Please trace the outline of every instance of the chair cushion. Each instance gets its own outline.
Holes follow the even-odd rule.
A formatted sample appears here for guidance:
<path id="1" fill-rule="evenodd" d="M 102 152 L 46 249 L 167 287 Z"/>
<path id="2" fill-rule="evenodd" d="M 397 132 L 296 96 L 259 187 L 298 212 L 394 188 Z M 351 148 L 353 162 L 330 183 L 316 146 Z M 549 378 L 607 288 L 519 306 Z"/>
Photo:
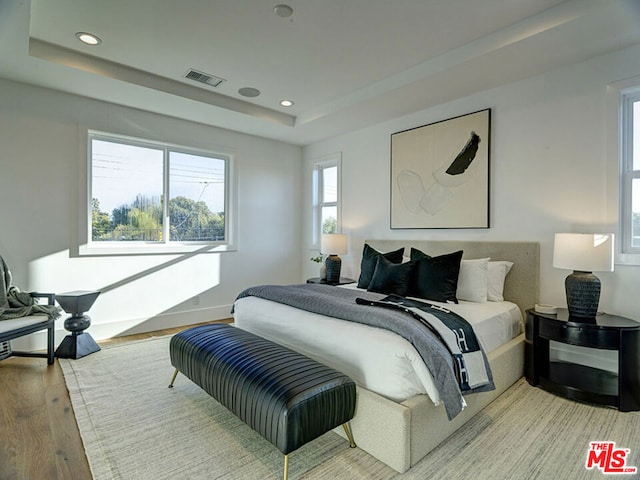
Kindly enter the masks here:
<path id="1" fill-rule="evenodd" d="M 35 325 L 41 323 L 47 322 L 49 319 L 47 315 L 30 315 L 32 316 L 21 317 L 10 319 L 0 321 L 0 333 L 8 332 L 20 329 L 24 327 Z M 47 326 L 43 326 L 44 329 Z"/>

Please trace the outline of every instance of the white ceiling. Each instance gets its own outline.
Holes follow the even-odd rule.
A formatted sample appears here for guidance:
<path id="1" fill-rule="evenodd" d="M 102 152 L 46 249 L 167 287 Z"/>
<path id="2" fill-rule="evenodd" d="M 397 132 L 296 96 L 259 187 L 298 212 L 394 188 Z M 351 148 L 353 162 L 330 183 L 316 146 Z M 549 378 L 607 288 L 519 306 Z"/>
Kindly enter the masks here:
<path id="1" fill-rule="evenodd" d="M 640 0 L 151 0 L 0 0 L 0 77 L 21 81 L 168 115 L 302 145 L 393 118 L 624 47 L 640 43 Z M 182 78 L 190 67 L 227 80 L 215 89 Z M 80 31 L 95 33 L 103 43 L 93 47 L 79 43 L 74 34 Z M 295 11 L 289 19 L 274 15 L 273 6 L 286 2 Z M 255 87 L 263 93 L 254 99 L 237 94 L 241 87 Z M 292 108 L 280 107 L 279 100 L 287 98 L 296 102 Z"/>

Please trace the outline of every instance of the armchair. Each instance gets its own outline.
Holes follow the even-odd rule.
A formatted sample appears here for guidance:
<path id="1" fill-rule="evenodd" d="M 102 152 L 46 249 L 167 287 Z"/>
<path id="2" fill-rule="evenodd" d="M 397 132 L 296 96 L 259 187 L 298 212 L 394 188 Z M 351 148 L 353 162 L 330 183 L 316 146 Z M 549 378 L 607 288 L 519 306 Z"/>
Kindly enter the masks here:
<path id="1" fill-rule="evenodd" d="M 60 309 L 55 306 L 55 295 L 51 293 L 40 293 L 36 292 L 28 293 L 21 292 L 15 287 L 11 286 L 11 274 L 4 260 L 0 256 L 0 361 L 10 356 L 45 357 L 49 365 L 54 364 L 54 348 L 55 334 L 54 327 L 55 319 L 60 315 Z M 47 353 L 16 351 L 12 351 L 10 341 L 19 337 L 47 329 Z M 41 305 L 36 302 L 35 298 L 47 298 L 47 305 Z"/>

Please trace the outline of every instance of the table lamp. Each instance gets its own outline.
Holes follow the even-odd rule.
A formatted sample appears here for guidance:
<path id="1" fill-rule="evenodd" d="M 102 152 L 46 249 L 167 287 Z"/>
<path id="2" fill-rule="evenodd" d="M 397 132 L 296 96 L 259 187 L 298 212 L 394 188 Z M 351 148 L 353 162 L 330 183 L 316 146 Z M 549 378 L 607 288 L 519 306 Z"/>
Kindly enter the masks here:
<path id="1" fill-rule="evenodd" d="M 586 319 L 592 319 L 596 317 L 601 289 L 601 283 L 598 277 L 594 275 L 593 271 L 614 271 L 613 254 L 614 234 L 590 234 L 556 233 L 554 241 L 553 265 L 555 268 L 570 269 L 574 271 L 565 280 L 565 286 L 568 310 L 570 317 Z"/>
<path id="2" fill-rule="evenodd" d="M 321 238 L 321 252 L 328 255 L 328 256 L 325 262 L 326 268 L 326 282 L 329 284 L 336 284 L 340 282 L 341 260 L 338 254 L 346 254 L 348 251 L 347 242 L 347 235 L 343 234 L 323 234 Z"/>

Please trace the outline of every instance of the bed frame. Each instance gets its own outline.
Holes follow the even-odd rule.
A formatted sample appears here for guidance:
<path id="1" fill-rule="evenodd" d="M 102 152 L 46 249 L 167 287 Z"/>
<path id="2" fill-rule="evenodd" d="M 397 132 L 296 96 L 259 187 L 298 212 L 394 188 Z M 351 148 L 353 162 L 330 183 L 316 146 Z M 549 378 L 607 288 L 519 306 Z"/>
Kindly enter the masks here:
<path id="1" fill-rule="evenodd" d="M 488 354 L 496 387 L 494 391 L 465 396 L 468 406 L 454 419 L 449 422 L 443 404 L 435 407 L 427 395 L 417 395 L 401 403 L 394 402 L 358 386 L 356 414 L 350 423 L 358 446 L 400 473 L 405 472 L 523 376 L 524 362 L 524 333 L 518 337 Z M 529 242 L 429 241 L 365 240 L 367 244 L 379 251 L 386 252 L 404 247 L 407 257 L 411 246 L 433 256 L 463 250 L 463 258 L 470 259 L 490 257 L 494 260 L 508 260 L 515 263 L 506 279 L 504 294 L 505 300 L 516 303 L 522 311 L 533 307 L 538 300 L 539 284 L 539 243 Z M 342 430 L 335 429 L 336 433 L 344 437 Z"/>

